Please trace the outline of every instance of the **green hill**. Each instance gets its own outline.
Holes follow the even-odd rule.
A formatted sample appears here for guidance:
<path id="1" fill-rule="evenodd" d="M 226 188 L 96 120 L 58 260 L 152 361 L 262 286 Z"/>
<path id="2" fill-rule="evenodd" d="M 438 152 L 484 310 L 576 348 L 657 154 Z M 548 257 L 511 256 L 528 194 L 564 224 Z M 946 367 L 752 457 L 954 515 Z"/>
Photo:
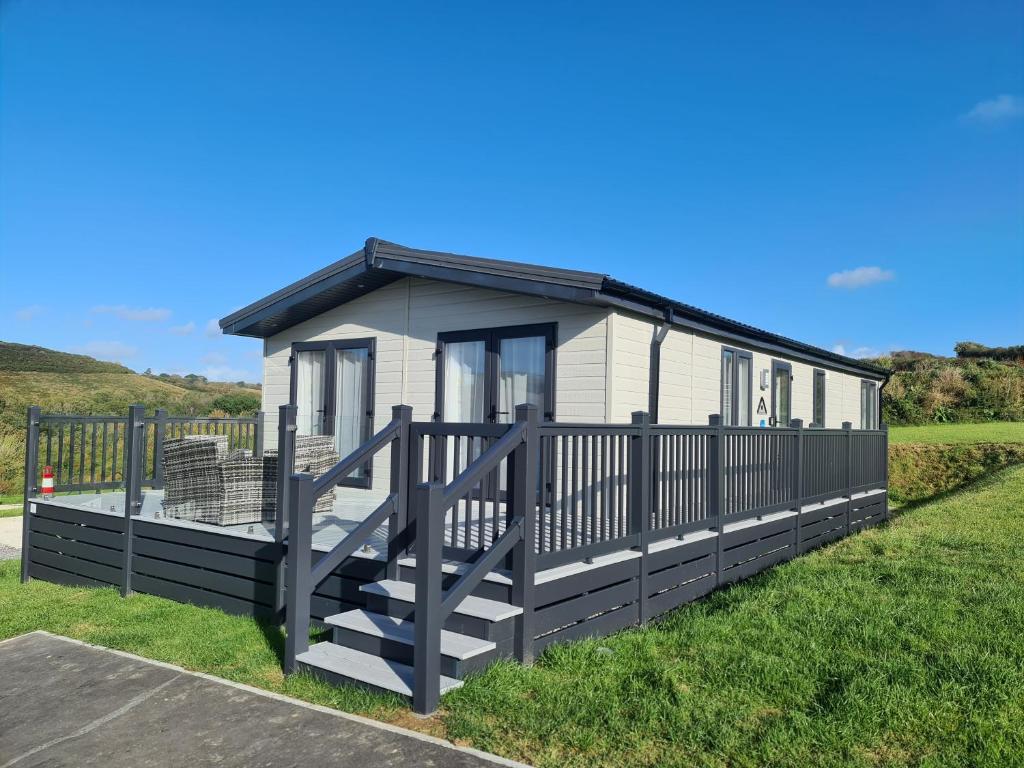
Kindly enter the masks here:
<path id="1" fill-rule="evenodd" d="M 149 413 L 157 408 L 166 408 L 171 415 L 205 416 L 252 412 L 259 408 L 260 385 L 214 382 L 197 375 L 182 376 L 138 374 L 119 364 L 99 361 L 87 356 L 66 353 L 35 346 L 0 342 L 0 495 L 20 492 L 26 412 L 29 405 L 39 405 L 44 412 L 96 415 L 125 414 L 129 405 L 142 403 Z"/>
<path id="2" fill-rule="evenodd" d="M 1024 346 L 992 348 L 972 342 L 962 342 L 955 347 L 956 357 L 946 357 L 911 351 L 902 351 L 870 361 L 892 371 L 892 377 L 883 391 L 883 420 L 890 425 L 921 425 L 925 424 L 1000 421 L 1024 421 Z"/>

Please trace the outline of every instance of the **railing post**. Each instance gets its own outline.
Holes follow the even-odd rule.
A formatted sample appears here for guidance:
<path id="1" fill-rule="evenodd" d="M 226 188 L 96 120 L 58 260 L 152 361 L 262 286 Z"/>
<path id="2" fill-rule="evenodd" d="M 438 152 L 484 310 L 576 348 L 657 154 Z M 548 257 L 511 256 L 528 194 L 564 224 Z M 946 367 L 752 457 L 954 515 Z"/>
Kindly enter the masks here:
<path id="1" fill-rule="evenodd" d="M 884 510 L 884 519 L 890 519 L 890 514 L 888 502 L 889 470 L 889 456 L 888 452 L 889 436 L 889 428 L 887 422 L 880 425 L 883 432 L 883 451 L 884 471 L 883 475 L 885 491 Z"/>
<path id="2" fill-rule="evenodd" d="M 709 491 L 708 498 L 713 507 L 717 537 L 716 576 L 716 584 L 721 586 L 723 576 L 724 544 L 724 533 L 723 518 L 725 506 L 725 485 L 724 481 L 725 459 L 725 450 L 724 427 L 720 414 L 710 414 L 709 419 L 709 426 L 713 427 L 714 431 L 710 438 L 712 442 L 708 452 L 709 464 Z"/>
<path id="3" fill-rule="evenodd" d="M 155 489 L 164 489 L 164 477 L 163 444 L 165 440 L 167 412 L 166 409 L 160 408 L 155 411 L 154 426 L 153 467 L 153 482 L 152 487 Z"/>
<path id="4" fill-rule="evenodd" d="M 416 491 L 416 547 L 414 635 L 414 665 L 413 711 L 426 716 L 437 709 L 440 698 L 440 635 L 443 623 L 440 615 L 442 599 L 442 569 L 443 517 L 442 503 L 444 486 L 438 482 L 418 484 Z"/>
<path id="5" fill-rule="evenodd" d="M 131 594 L 132 550 L 134 530 L 134 518 L 141 512 L 142 498 L 141 487 L 145 461 L 145 429 L 144 408 L 141 404 L 129 406 L 125 435 L 125 464 L 123 474 L 125 481 L 124 519 L 122 547 L 123 552 L 121 594 L 124 598 Z"/>
<path id="6" fill-rule="evenodd" d="M 795 525 L 794 556 L 800 553 L 800 534 L 803 499 L 803 466 L 804 434 L 803 423 L 801 419 L 795 418 L 790 421 L 790 427 L 796 430 L 795 441 L 795 468 L 793 481 L 795 485 L 795 491 L 793 497 L 796 503 L 796 518 Z"/>
<path id="7" fill-rule="evenodd" d="M 37 492 L 39 437 L 41 410 L 38 406 L 30 406 L 27 411 L 27 422 L 23 508 L 22 527 L 21 579 L 23 583 L 29 581 L 30 559 L 30 543 L 31 516 L 32 505 L 30 500 Z"/>
<path id="8" fill-rule="evenodd" d="M 294 673 L 297 656 L 309 649 L 309 633 L 311 586 L 311 548 L 312 542 L 313 474 L 303 473 L 293 475 L 289 478 L 288 507 L 288 550 L 286 574 L 286 593 L 287 605 L 285 615 L 286 638 L 284 668 L 286 674 Z"/>
<path id="9" fill-rule="evenodd" d="M 522 608 L 523 612 L 516 620 L 514 651 L 516 657 L 522 664 L 530 664 L 533 660 L 536 555 L 535 536 L 537 513 L 537 475 L 540 457 L 539 452 L 540 448 L 537 407 L 532 404 L 522 404 L 515 407 L 516 422 L 526 424 L 525 442 L 518 446 L 510 457 L 510 467 L 513 477 L 509 487 L 513 489 L 512 521 L 521 524 L 522 538 L 515 546 L 512 553 L 512 577 L 511 604 Z"/>
<path id="10" fill-rule="evenodd" d="M 631 423 L 639 428 L 639 433 L 631 438 L 631 452 L 629 470 L 631 533 L 636 534 L 641 557 L 639 583 L 638 619 L 641 624 L 648 619 L 648 580 L 647 549 L 648 533 L 650 526 L 650 511 L 652 479 L 652 471 L 650 437 L 650 414 L 641 410 L 631 413 Z"/>
<path id="11" fill-rule="evenodd" d="M 286 569 L 285 540 L 288 535 L 289 484 L 294 464 L 297 411 L 297 405 L 287 404 L 279 407 L 277 466 L 276 476 L 275 537 L 277 553 L 275 604 L 275 615 L 282 621 L 286 605 Z"/>
<path id="12" fill-rule="evenodd" d="M 398 559 L 404 551 L 403 543 L 408 522 L 410 442 L 412 409 L 409 405 L 399 405 L 392 408 L 392 420 L 399 423 L 398 435 L 391 441 L 391 467 L 390 490 L 395 497 L 395 510 L 389 517 L 386 579 L 398 579 Z"/>
<path id="13" fill-rule="evenodd" d="M 852 476 L 853 454 L 852 450 L 853 430 L 853 426 L 851 422 L 842 422 L 842 428 L 845 433 L 846 467 L 845 480 L 847 504 L 846 503 L 845 526 L 845 531 L 844 535 L 848 535 L 850 531 L 850 520 L 852 501 Z"/>
<path id="14" fill-rule="evenodd" d="M 256 414 L 253 435 L 253 443 L 252 450 L 254 458 L 262 458 L 264 454 L 265 412 L 261 410 Z"/>

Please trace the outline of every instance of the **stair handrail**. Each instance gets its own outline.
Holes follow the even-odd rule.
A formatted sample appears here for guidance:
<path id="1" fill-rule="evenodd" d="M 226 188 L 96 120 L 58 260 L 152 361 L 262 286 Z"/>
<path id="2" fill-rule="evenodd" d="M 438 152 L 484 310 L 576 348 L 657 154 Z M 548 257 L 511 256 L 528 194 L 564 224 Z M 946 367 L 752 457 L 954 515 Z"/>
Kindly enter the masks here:
<path id="1" fill-rule="evenodd" d="M 286 631 L 284 670 L 287 675 L 295 671 L 296 657 L 309 649 L 310 602 L 313 591 L 340 565 L 357 550 L 384 521 L 388 521 L 388 549 L 386 571 L 388 578 L 397 577 L 397 560 L 400 548 L 393 545 L 407 524 L 409 438 L 412 410 L 410 406 L 400 405 L 392 408 L 393 418 L 386 426 L 316 479 L 310 473 L 294 473 L 288 479 L 288 527 L 286 573 L 285 623 Z M 312 516 L 315 502 L 339 482 L 387 446 L 391 447 L 391 489 L 384 501 L 312 567 Z"/>
<path id="2" fill-rule="evenodd" d="M 440 641 L 443 622 L 496 565 L 512 553 L 512 605 L 523 608 L 516 620 L 515 655 L 522 663 L 531 663 L 533 653 L 533 611 L 537 474 L 539 458 L 538 408 L 530 403 L 515 407 L 516 420 L 500 438 L 446 485 L 436 481 L 417 485 L 415 500 L 415 522 L 416 582 L 414 619 L 413 710 L 422 715 L 436 711 L 440 698 Z M 506 459 L 508 476 L 506 510 L 507 528 L 448 590 L 442 590 L 442 560 L 445 513 Z"/>

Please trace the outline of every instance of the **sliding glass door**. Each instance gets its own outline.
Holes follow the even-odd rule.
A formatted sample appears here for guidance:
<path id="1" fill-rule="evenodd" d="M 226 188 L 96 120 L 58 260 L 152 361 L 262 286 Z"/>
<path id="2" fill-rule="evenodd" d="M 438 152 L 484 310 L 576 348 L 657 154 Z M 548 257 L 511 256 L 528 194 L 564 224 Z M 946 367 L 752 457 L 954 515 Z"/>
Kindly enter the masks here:
<path id="1" fill-rule="evenodd" d="M 373 369 L 374 339 L 358 339 L 299 343 L 293 344 L 291 400 L 297 407 L 297 435 L 330 435 L 334 437 L 335 447 L 340 457 L 345 457 L 367 440 L 372 434 L 373 406 Z M 370 464 L 354 471 L 342 484 L 370 487 Z"/>

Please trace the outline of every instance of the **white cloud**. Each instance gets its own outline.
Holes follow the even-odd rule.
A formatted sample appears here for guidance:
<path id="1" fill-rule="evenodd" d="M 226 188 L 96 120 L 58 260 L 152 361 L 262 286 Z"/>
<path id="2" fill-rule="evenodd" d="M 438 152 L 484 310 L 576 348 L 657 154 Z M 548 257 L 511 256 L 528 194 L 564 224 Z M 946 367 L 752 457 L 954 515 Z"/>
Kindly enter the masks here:
<path id="1" fill-rule="evenodd" d="M 192 320 L 182 325 L 176 326 L 171 326 L 169 330 L 172 334 L 180 336 L 186 336 L 191 334 L 195 331 L 196 325 Z"/>
<path id="2" fill-rule="evenodd" d="M 827 278 L 828 287 L 855 289 L 881 282 L 892 281 L 895 277 L 894 272 L 875 266 L 861 267 L 830 274 Z"/>
<path id="3" fill-rule="evenodd" d="M 227 366 L 221 366 L 213 365 L 204 369 L 201 374 L 211 381 L 227 381 L 231 382 L 242 381 L 253 383 L 261 381 L 262 376 L 258 372 L 242 369 L 238 369 Z"/>
<path id="4" fill-rule="evenodd" d="M 137 308 L 124 305 L 100 305 L 92 308 L 92 314 L 111 314 L 123 320 L 147 322 L 158 322 L 167 320 L 171 315 L 171 309 L 153 307 L 149 308 Z"/>
<path id="5" fill-rule="evenodd" d="M 873 358 L 877 358 L 888 354 L 894 349 L 899 348 L 891 345 L 882 349 L 866 346 L 860 346 L 849 349 L 846 343 L 839 342 L 833 345 L 831 351 L 837 354 L 856 359 Z"/>
<path id="6" fill-rule="evenodd" d="M 204 331 L 205 335 L 209 338 L 214 338 L 222 336 L 222 332 L 218 322 L 216 319 L 210 319 L 206 324 Z"/>
<path id="7" fill-rule="evenodd" d="M 18 320 L 24 322 L 29 322 L 46 312 L 46 308 L 38 304 L 34 304 L 16 310 L 15 315 Z"/>
<path id="8" fill-rule="evenodd" d="M 224 366 L 227 362 L 227 357 L 218 353 L 208 353 L 201 358 L 201 362 L 205 365 L 212 366 Z"/>
<path id="9" fill-rule="evenodd" d="M 1024 99 L 1010 94 L 1002 94 L 991 99 L 980 101 L 969 111 L 962 116 L 963 120 L 974 123 L 991 124 L 1013 119 L 1024 115 Z"/>
<path id="10" fill-rule="evenodd" d="M 91 356 L 98 359 L 119 362 L 134 357 L 138 352 L 138 348 L 118 341 L 92 341 L 71 351 Z"/>

